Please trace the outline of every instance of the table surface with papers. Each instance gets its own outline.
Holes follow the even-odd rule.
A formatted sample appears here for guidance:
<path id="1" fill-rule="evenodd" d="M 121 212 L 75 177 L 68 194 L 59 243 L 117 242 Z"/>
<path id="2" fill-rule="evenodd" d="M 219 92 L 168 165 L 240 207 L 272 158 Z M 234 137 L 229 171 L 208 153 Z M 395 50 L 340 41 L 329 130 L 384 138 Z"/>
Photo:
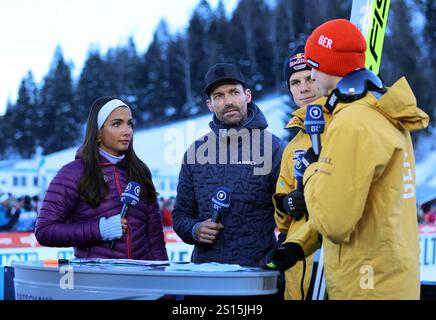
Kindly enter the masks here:
<path id="1" fill-rule="evenodd" d="M 233 265 L 213 263 L 200 264 L 186 263 L 177 263 L 165 261 L 145 261 L 124 259 L 120 260 L 110 259 L 70 259 L 72 260 L 18 262 L 13 264 L 15 274 L 14 283 L 16 299 L 60 300 L 143 299 L 152 300 L 167 295 L 224 296 L 258 296 L 274 294 L 278 291 L 276 285 L 279 273 L 258 268 L 242 267 L 238 265 Z"/>

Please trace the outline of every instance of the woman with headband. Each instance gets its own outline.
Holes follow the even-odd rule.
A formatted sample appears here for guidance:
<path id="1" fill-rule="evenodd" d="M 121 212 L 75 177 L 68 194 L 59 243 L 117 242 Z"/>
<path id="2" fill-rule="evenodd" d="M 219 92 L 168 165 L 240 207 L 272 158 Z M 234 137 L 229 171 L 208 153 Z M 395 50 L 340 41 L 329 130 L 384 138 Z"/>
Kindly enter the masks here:
<path id="1" fill-rule="evenodd" d="M 74 253 L 76 258 L 125 258 L 147 260 L 167 260 L 161 217 L 157 200 L 157 193 L 153 184 L 149 168 L 138 158 L 133 149 L 133 121 L 130 107 L 120 99 L 109 97 L 101 97 L 94 102 L 91 108 L 87 123 L 85 139 L 76 156 L 75 160 L 62 167 L 49 185 L 37 220 L 35 234 L 38 241 L 42 246 L 57 247 L 74 247 Z M 119 198 L 130 180 L 141 184 L 140 203 L 130 207 L 127 215 L 122 219 L 120 212 L 123 205 Z M 115 245 L 111 247 L 112 240 L 116 240 Z"/>

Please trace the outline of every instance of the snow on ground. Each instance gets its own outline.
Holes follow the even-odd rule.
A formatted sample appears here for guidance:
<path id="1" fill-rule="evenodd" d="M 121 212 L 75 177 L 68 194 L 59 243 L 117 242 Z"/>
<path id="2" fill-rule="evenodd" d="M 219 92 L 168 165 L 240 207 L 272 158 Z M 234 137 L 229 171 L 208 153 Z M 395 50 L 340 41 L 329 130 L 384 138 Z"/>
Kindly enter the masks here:
<path id="1" fill-rule="evenodd" d="M 134 135 L 134 149 L 138 156 L 147 164 L 154 174 L 158 174 L 162 176 L 173 176 L 178 175 L 182 156 L 191 143 L 202 136 L 210 130 L 209 123 L 212 118 L 212 113 L 194 118 L 173 123 L 155 128 L 136 131 Z M 285 133 L 285 128 L 286 106 L 283 96 L 275 94 L 267 97 L 256 103 L 264 113 L 269 125 L 268 130 L 280 137 L 284 137 Z M 49 155 L 45 157 L 46 170 L 52 171 L 56 171 L 63 165 L 73 160 L 79 146 L 75 146 Z"/>
<path id="2" fill-rule="evenodd" d="M 184 153 L 191 143 L 202 136 L 210 130 L 209 123 L 212 118 L 212 113 L 150 129 L 137 130 L 134 135 L 134 148 L 139 157 L 148 165 L 154 176 L 167 177 L 177 177 L 180 169 L 180 162 Z M 430 151 L 430 145 L 424 153 L 422 143 L 418 149 L 416 169 L 417 195 L 418 204 L 436 198 L 436 150 Z M 269 124 L 268 130 L 283 139 L 286 133 L 285 124 L 289 110 L 287 106 L 288 97 L 277 94 L 273 94 L 255 102 L 263 112 Z M 74 159 L 78 145 L 46 156 L 44 170 L 52 173 L 57 172 L 65 164 Z M 41 162 L 37 159 L 14 162 L 12 165 L 9 161 L 4 161 L 0 164 L 0 168 L 6 166 L 12 169 L 37 169 Z"/>

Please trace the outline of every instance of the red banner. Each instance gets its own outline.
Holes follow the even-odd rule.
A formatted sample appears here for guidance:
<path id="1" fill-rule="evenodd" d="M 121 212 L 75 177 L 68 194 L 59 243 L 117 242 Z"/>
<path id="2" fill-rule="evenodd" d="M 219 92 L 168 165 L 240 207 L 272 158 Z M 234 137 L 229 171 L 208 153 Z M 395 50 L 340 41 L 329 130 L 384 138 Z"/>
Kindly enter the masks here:
<path id="1" fill-rule="evenodd" d="M 34 233 L 0 233 L 0 249 L 15 248 L 29 248 L 40 247 L 35 237 Z"/>
<path id="2" fill-rule="evenodd" d="M 23 248 L 28 248 L 41 247 L 37 241 L 35 237 L 34 233 L 26 233 L 13 232 L 9 233 L 0 233 L 0 249 Z M 172 228 L 164 228 L 164 235 L 166 243 L 184 243 L 177 235 Z"/>
<path id="3" fill-rule="evenodd" d="M 436 225 L 429 225 L 421 224 L 423 225 L 419 225 L 419 233 L 422 234 L 436 234 Z"/>
<path id="4" fill-rule="evenodd" d="M 33 233 L 16 233 L 0 233 L 0 249 L 21 248 L 28 248 L 41 247 L 38 243 Z M 164 237 L 166 243 L 183 243 L 179 236 L 175 233 L 173 229 L 169 227 L 164 227 Z M 419 225 L 419 234 L 436 234 L 436 225 Z"/>

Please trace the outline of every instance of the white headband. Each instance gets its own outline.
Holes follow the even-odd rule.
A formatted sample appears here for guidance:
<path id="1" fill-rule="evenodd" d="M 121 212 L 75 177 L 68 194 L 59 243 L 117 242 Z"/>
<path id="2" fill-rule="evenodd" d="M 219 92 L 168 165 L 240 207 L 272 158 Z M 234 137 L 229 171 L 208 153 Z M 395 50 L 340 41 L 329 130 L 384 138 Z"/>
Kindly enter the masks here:
<path id="1" fill-rule="evenodd" d="M 99 111 L 97 120 L 98 128 L 99 129 L 101 128 L 113 110 L 121 106 L 126 107 L 130 109 L 131 108 L 122 101 L 118 99 L 113 99 L 104 104 Z"/>

